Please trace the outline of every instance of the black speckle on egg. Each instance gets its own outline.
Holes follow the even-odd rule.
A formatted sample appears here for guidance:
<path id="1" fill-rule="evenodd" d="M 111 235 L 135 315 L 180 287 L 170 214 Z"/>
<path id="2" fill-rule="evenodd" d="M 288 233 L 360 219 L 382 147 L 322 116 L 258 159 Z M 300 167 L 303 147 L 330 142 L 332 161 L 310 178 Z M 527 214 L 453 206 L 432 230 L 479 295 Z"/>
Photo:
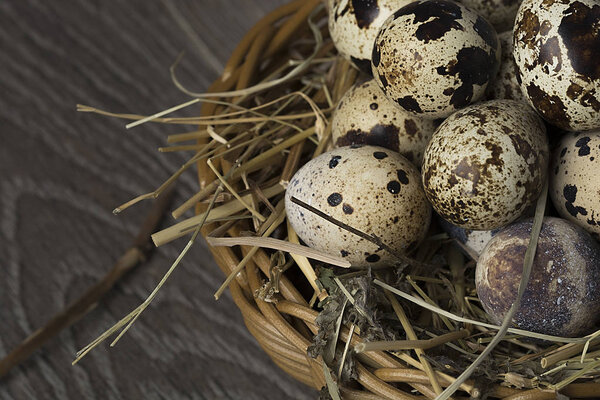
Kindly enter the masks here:
<path id="1" fill-rule="evenodd" d="M 388 157 L 387 153 L 381 151 L 377 151 L 373 153 L 373 155 L 375 158 L 380 160 L 385 158 Z"/>
<path id="2" fill-rule="evenodd" d="M 378 104 L 374 102 L 369 105 L 371 106 L 369 106 L 371 110 L 377 110 L 378 108 Z"/>
<path id="3" fill-rule="evenodd" d="M 394 194 L 398 194 L 400 191 L 401 186 L 399 182 L 397 181 L 390 181 L 387 185 L 387 189 L 390 193 Z"/>
<path id="4" fill-rule="evenodd" d="M 582 207 L 578 206 L 574 206 L 574 202 L 576 201 L 577 191 L 577 187 L 574 185 L 566 185 L 563 189 L 563 195 L 566 200 L 565 205 L 566 210 L 575 218 L 579 214 L 586 216 L 588 213 L 586 209 Z"/>
<path id="5" fill-rule="evenodd" d="M 563 189 L 563 194 L 565 198 L 568 202 L 572 203 L 576 201 L 577 189 L 577 187 L 573 185 L 566 185 Z"/>
<path id="6" fill-rule="evenodd" d="M 579 1 L 573 1 L 567 9 L 563 11 L 563 14 L 558 31 L 567 50 L 567 55 L 571 62 L 572 67 L 577 73 L 594 80 L 600 79 L 600 67 L 595 56 L 598 54 L 590 49 L 598 49 L 600 45 L 600 37 L 597 33 L 598 16 L 600 12 L 600 7 L 595 3 L 592 7 Z"/>
<path id="7" fill-rule="evenodd" d="M 380 256 L 376 254 L 369 254 L 371 255 L 367 256 L 365 260 L 370 263 L 374 263 L 379 261 L 380 260 Z"/>
<path id="8" fill-rule="evenodd" d="M 457 109 L 467 106 L 472 100 L 474 85 L 484 85 L 496 74 L 498 66 L 494 53 L 487 53 L 484 49 L 477 47 L 465 47 L 460 49 L 457 55 L 457 59 L 446 66 L 437 68 L 438 74 L 455 76 L 461 80 L 462 85 L 453 92 L 450 102 Z"/>
<path id="9" fill-rule="evenodd" d="M 581 137 L 575 144 L 575 146 L 579 148 L 578 155 L 581 156 L 586 156 L 590 154 L 590 148 L 587 144 L 591 141 L 590 137 Z"/>
<path id="10" fill-rule="evenodd" d="M 352 214 L 354 212 L 354 208 L 348 204 L 346 203 L 344 203 L 342 209 L 345 214 Z"/>
<path id="11" fill-rule="evenodd" d="M 474 25 L 474 29 L 479 35 L 489 46 L 493 48 L 497 48 L 498 44 L 497 36 L 494 30 L 490 24 L 483 18 L 480 15 Z"/>
<path id="12" fill-rule="evenodd" d="M 375 45 L 373 46 L 372 57 L 372 64 L 376 67 L 378 67 L 380 60 L 380 53 L 379 46 Z"/>
<path id="13" fill-rule="evenodd" d="M 341 158 L 341 156 L 333 156 L 329 163 L 329 167 L 330 169 L 334 168 L 338 165 L 339 161 Z"/>
<path id="14" fill-rule="evenodd" d="M 418 102 L 411 96 L 404 96 L 406 97 L 396 99 L 397 104 L 398 104 L 406 110 L 409 111 L 413 112 L 422 113 L 423 112 Z"/>
<path id="15" fill-rule="evenodd" d="M 402 15 L 414 14 L 413 24 L 419 23 L 419 26 L 415 34 L 418 39 L 426 43 L 430 41 L 439 39 L 452 29 L 460 30 L 464 30 L 463 26 L 458 22 L 462 17 L 462 13 L 461 8 L 452 2 L 448 1 L 428 1 L 426 2 L 414 2 L 398 10 L 394 15 L 397 18 Z"/>
<path id="16" fill-rule="evenodd" d="M 349 254 L 349 252 L 345 250 L 342 249 L 340 252 L 342 257 L 347 257 Z"/>
<path id="17" fill-rule="evenodd" d="M 385 75 L 378 75 L 379 77 L 380 83 L 381 81 L 381 85 L 380 87 L 384 93 L 386 93 L 386 89 L 389 85 L 386 78 L 385 79 Z"/>
<path id="18" fill-rule="evenodd" d="M 327 199 L 328 204 L 333 207 L 337 206 L 342 203 L 343 198 L 341 194 L 337 193 L 332 193 Z"/>
<path id="19" fill-rule="evenodd" d="M 409 180 L 406 171 L 399 169 L 397 172 L 398 180 L 403 184 L 408 184 L 409 182 Z"/>
<path id="20" fill-rule="evenodd" d="M 353 0 L 352 4 L 357 23 L 357 25 L 362 29 L 370 28 L 369 27 L 373 21 L 377 18 L 380 12 L 378 5 L 376 0 L 364 1 L 365 0 L 356 1 L 358 0 Z"/>

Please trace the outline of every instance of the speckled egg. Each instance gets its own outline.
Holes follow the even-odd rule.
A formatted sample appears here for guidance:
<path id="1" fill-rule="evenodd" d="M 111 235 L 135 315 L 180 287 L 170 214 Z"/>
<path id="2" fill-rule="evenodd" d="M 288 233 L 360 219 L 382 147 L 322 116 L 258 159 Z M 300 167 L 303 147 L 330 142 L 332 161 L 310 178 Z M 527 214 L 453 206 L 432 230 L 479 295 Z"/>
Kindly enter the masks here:
<path id="1" fill-rule="evenodd" d="M 514 30 L 514 55 L 522 90 L 542 117 L 552 124 L 566 130 L 575 131 L 582 131 L 600 128 L 600 64 L 597 59 L 600 52 L 600 3 L 596 0 L 524 0 L 517 15 Z"/>
<path id="2" fill-rule="evenodd" d="M 560 143 L 554 152 L 550 177 L 550 196 L 559 214 L 563 217 L 579 225 L 600 240 L 600 131 L 584 133 L 571 133 L 563 137 Z"/>
<path id="3" fill-rule="evenodd" d="M 479 256 L 487 244 L 491 239 L 499 230 L 471 230 L 456 226 L 452 224 L 440 217 L 439 222 L 442 229 L 452 238 L 464 245 L 471 254 Z"/>
<path id="4" fill-rule="evenodd" d="M 355 144 L 365 144 L 385 147 L 399 153 L 420 167 L 424 150 L 436 127 L 436 123 L 430 119 L 421 118 L 405 111 L 387 98 L 373 79 L 362 84 L 357 85 L 347 91 L 340 101 L 334 113 L 332 120 L 332 139 L 335 146 L 340 147 Z"/>
<path id="5" fill-rule="evenodd" d="M 549 159 L 549 150 L 543 122 L 532 109 L 514 100 L 493 100 L 468 107 L 455 113 L 444 121 L 434 134 L 426 149 L 422 169 L 423 184 L 427 197 L 437 212 L 445 219 L 454 224 L 468 229 L 481 230 L 497 229 L 517 219 L 527 207 L 534 203 L 539 195 L 546 177 Z"/>
<path id="6" fill-rule="evenodd" d="M 354 266 L 359 267 L 391 265 L 397 261 L 388 253 L 369 241 L 341 228 L 292 202 L 290 198 L 295 197 L 340 221 L 367 234 L 375 234 L 387 245 L 399 252 L 415 245 L 424 238 L 431 220 L 431 207 L 427 202 L 421 186 L 419 172 L 408 160 L 399 154 L 381 147 L 356 145 L 341 148 L 325 153 L 305 164 L 294 176 L 288 185 L 285 198 L 286 212 L 290 223 L 301 239 L 309 246 L 337 256 L 345 257 Z"/>
<path id="7" fill-rule="evenodd" d="M 471 9 L 491 23 L 498 32 L 508 30 L 512 30 L 517 12 L 522 0 L 459 0 L 460 3 Z"/>
<path id="8" fill-rule="evenodd" d="M 490 84 L 487 89 L 487 95 L 488 99 L 510 99 L 528 103 L 527 97 L 522 92 L 517 77 L 517 72 L 513 54 L 512 31 L 506 31 L 498 35 L 499 40 L 501 45 L 502 53 L 500 69 L 495 79 Z"/>
<path id="9" fill-rule="evenodd" d="M 331 37 L 339 53 L 345 58 L 351 61 L 356 67 L 371 75 L 371 56 L 374 40 L 381 25 L 393 12 L 411 2 L 413 0 L 328 0 L 328 25 Z"/>
<path id="10" fill-rule="evenodd" d="M 577 337 L 590 333 L 596 323 L 600 322 L 600 245 L 596 242 L 581 228 L 565 220 L 547 217 L 543 223 L 530 278 L 519 308 L 513 320 L 518 328 L 545 334 L 568 337 Z M 522 274 L 525 254 L 529 241 L 532 225 L 532 219 L 511 225 L 504 229 L 491 239 L 478 260 L 476 271 L 476 286 L 478 295 L 485 310 L 494 322 L 499 324 L 515 300 Z"/>
<path id="11" fill-rule="evenodd" d="M 432 118 L 446 117 L 455 111 L 481 99 L 488 84 L 496 75 L 500 60 L 500 48 L 495 30 L 486 20 L 460 4 L 444 0 L 427 0 L 414 2 L 397 11 L 385 22 L 376 38 L 372 59 L 373 76 L 387 96 L 408 111 Z"/>

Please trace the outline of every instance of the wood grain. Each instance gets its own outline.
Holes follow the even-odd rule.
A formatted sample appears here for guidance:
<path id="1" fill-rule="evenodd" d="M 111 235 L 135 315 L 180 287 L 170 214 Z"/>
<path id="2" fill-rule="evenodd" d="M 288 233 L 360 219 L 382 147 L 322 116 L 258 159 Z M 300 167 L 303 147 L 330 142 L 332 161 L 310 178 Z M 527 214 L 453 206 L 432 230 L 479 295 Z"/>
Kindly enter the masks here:
<path id="1" fill-rule="evenodd" d="M 122 121 L 74 111 L 79 102 L 111 111 L 149 114 L 188 100 L 170 82 L 168 68 L 182 50 L 186 52 L 178 73 L 184 84 L 197 91 L 205 89 L 218 73 L 232 49 L 252 23 L 285 0 L 92 1 L 51 2 L 39 0 L 0 1 L 0 220 L 0 357 L 99 279 L 129 244 L 149 207 L 142 205 L 114 217 L 110 211 L 121 202 L 154 189 L 186 160 L 182 155 L 160 154 L 155 149 L 164 144 L 167 133 L 185 132 L 189 128 L 147 124 L 127 132 Z M 1 400 L 82 398 L 89 399 L 212 399 L 315 398 L 317 394 L 278 370 L 247 331 L 233 302 L 226 296 L 216 303 L 211 295 L 224 279 L 202 243 L 197 244 L 155 301 L 115 348 L 102 345 L 75 367 L 70 366 L 74 353 L 143 301 L 184 245 L 183 239 L 158 250 L 151 261 L 128 276 L 83 320 L 58 336 L 0 382 Z M 196 190 L 194 172 L 183 177 L 178 187 L 177 205 Z M 189 109 L 179 115 L 193 115 L 198 109 Z"/>

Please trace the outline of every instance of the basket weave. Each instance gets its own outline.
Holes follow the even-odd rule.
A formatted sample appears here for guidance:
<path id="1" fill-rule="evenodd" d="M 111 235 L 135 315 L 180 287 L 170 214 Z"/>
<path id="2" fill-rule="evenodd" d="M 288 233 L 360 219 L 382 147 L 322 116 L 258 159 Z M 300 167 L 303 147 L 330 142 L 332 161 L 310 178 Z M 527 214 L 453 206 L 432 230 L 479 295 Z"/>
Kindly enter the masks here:
<path id="1" fill-rule="evenodd" d="M 276 303 L 266 302 L 255 297 L 254 292 L 260 288 L 264 279 L 269 276 L 270 260 L 268 254 L 259 249 L 245 268 L 230 284 L 229 288 L 234 301 L 241 311 L 247 328 L 276 365 L 297 380 L 313 388 L 320 389 L 326 385 L 322 360 L 309 358 L 306 351 L 318 329 L 315 323 L 318 312 L 309 307 L 308 302 L 285 274 L 280 277 L 280 300 Z M 262 77 L 257 72 L 265 58 L 276 58 L 289 42 L 308 32 L 307 18 L 321 0 L 296 0 L 275 10 L 266 16 L 246 34 L 231 56 L 221 77 L 209 88 L 208 92 L 218 92 L 246 88 Z M 382 351 L 360 353 L 356 358 L 357 384 L 352 387 L 340 387 L 342 398 L 347 399 L 403 399 L 436 398 L 425 373 Z M 542 399 L 555 399 L 555 393 L 538 389 L 520 390 L 497 385 L 493 390 L 489 398 L 500 398 L 509 400 Z M 226 276 L 240 263 L 240 257 L 229 247 L 209 247 L 215 260 Z M 572 384 L 562 393 L 579 398 L 600 398 L 600 384 Z M 215 176 L 205 162 L 201 161 L 198 165 L 200 187 L 204 188 L 214 180 Z M 478 398 L 482 393 L 472 386 L 464 385 L 454 398 Z M 200 113 L 205 116 L 218 114 L 219 106 L 205 102 Z M 203 227 L 201 233 L 206 236 L 219 225 L 213 223 Z M 348 339 L 349 328 L 342 327 L 339 339 L 345 343 Z M 352 345 L 360 342 L 360 338 L 355 332 L 350 340 Z M 196 213 L 206 210 L 206 204 L 197 204 Z M 235 225 L 230 231 L 238 235 L 243 228 Z M 242 246 L 242 255 L 248 254 L 250 247 Z"/>

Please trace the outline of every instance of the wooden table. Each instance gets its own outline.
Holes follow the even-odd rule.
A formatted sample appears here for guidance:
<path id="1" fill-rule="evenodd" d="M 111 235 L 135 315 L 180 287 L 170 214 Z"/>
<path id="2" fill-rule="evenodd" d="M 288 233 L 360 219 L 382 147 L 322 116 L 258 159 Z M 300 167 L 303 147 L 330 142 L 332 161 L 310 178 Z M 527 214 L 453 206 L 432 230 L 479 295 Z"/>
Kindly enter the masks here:
<path id="1" fill-rule="evenodd" d="M 177 73 L 186 86 L 201 92 L 216 78 L 230 52 L 244 34 L 261 16 L 286 0 L 186 0 L 72 1 L 12 0 L 0 2 L 0 289 L 0 357 L 101 278 L 131 242 L 151 203 L 145 203 L 116 216 L 110 212 L 116 205 L 155 188 L 184 162 L 185 155 L 157 153 L 157 148 L 165 144 L 166 135 L 186 129 L 151 123 L 126 131 L 124 121 L 75 111 L 75 104 L 81 103 L 112 111 L 150 114 L 189 100 L 170 83 L 169 67 L 181 51 L 186 53 Z M 122 280 L 104 301 L 71 329 L 65 330 L 0 382 L 0 399 L 246 399 L 314 399 L 317 393 L 296 382 L 276 368 L 244 327 L 240 314 L 228 295 L 217 302 L 212 297 L 224 277 L 211 259 L 205 245 L 199 242 L 143 315 L 114 349 L 103 344 L 75 367 L 70 366 L 76 352 L 143 301 L 182 249 L 185 239 L 157 250 L 152 259 Z M 180 179 L 175 205 L 197 190 L 193 171 Z M 178 115 L 192 115 L 199 111 L 195 107 Z"/>

